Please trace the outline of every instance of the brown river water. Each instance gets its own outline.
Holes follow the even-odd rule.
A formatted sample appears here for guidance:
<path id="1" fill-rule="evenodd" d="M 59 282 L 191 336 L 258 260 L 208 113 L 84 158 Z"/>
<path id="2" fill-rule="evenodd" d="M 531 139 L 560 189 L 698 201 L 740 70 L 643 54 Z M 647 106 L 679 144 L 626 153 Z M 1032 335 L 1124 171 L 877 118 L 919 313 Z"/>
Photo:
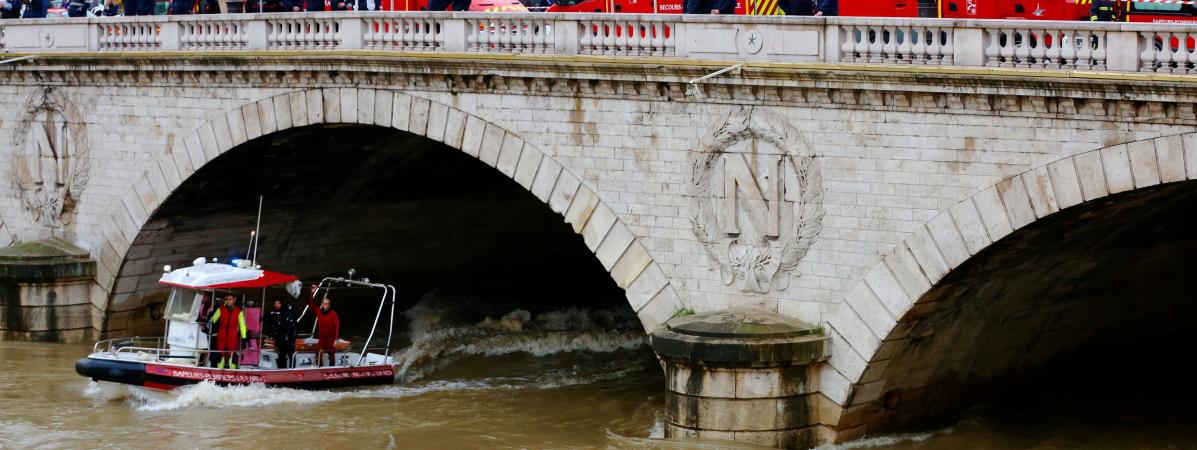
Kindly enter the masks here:
<path id="1" fill-rule="evenodd" d="M 642 336 L 633 330 L 610 331 L 611 315 L 574 310 L 553 316 L 520 312 L 469 326 L 446 325 L 443 320 L 414 320 L 410 347 L 398 354 L 404 376 L 396 385 L 331 391 L 302 391 L 254 386 L 224 387 L 202 384 L 165 394 L 92 382 L 74 374 L 73 363 L 88 352 L 91 346 L 11 342 L 0 342 L 0 449 L 119 448 L 331 448 L 427 448 L 450 449 L 497 448 L 627 448 L 632 449 L 751 448 L 722 442 L 674 442 L 661 439 L 663 377 Z M 978 408 L 952 427 L 934 431 L 873 437 L 825 448 L 932 449 L 1100 449 L 1197 448 L 1197 408 L 1181 405 L 1163 411 L 1142 403 L 1149 399 L 1112 400 L 1064 400 L 1021 410 Z"/>

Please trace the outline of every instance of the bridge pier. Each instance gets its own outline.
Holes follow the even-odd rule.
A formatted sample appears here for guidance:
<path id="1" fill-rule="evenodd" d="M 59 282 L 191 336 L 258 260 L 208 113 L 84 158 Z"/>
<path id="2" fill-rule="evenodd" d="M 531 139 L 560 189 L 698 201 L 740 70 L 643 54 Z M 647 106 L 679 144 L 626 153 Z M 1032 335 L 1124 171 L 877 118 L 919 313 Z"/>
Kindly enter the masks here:
<path id="1" fill-rule="evenodd" d="M 747 307 L 675 318 L 653 333 L 651 339 L 653 348 L 663 363 L 666 374 L 666 437 L 728 440 L 786 448 L 808 448 L 830 439 L 820 424 L 822 398 L 818 390 L 814 368 L 829 356 L 829 339 L 818 327 L 759 308 Z"/>
<path id="2" fill-rule="evenodd" d="M 93 306 L 90 300 L 90 288 L 96 272 L 96 263 L 90 259 L 87 252 L 61 240 L 52 239 L 43 241 L 20 244 L 0 249 L 0 335 L 3 339 L 74 343 L 86 342 L 93 338 L 94 331 L 91 318 Z"/>

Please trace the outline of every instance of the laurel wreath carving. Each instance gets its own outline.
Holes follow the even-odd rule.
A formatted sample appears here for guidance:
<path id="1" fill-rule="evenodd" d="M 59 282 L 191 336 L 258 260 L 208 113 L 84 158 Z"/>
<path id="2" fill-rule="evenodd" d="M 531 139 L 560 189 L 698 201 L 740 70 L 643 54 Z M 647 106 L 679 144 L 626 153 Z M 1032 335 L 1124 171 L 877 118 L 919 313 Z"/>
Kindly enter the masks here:
<path id="1" fill-rule="evenodd" d="M 53 228 L 59 228 L 73 222 L 80 193 L 89 181 L 90 163 L 86 125 L 82 121 L 75 107 L 59 92 L 51 88 L 44 88 L 32 94 L 25 106 L 23 118 L 18 122 L 10 171 L 23 206 L 33 214 L 34 220 Z M 27 140 L 31 133 L 44 132 L 49 136 L 54 136 L 55 115 L 59 115 L 66 125 L 69 142 L 48 139 L 54 167 L 44 167 L 40 154 L 32 154 L 28 151 Z M 46 169 L 53 170 L 57 181 L 49 183 L 41 177 Z M 41 123 L 42 129 L 33 130 L 40 116 L 50 120 Z"/>
<path id="2" fill-rule="evenodd" d="M 743 277 L 748 290 L 765 294 L 772 287 L 782 291 L 790 285 L 791 279 L 801 275 L 798 269 L 799 263 L 808 253 L 822 231 L 822 220 L 825 215 L 820 165 L 816 158 L 805 151 L 806 145 L 801 133 L 781 115 L 771 111 L 754 107 L 742 107 L 731 112 L 725 120 L 713 129 L 703 141 L 701 150 L 691 155 L 690 193 L 692 230 L 713 264 L 720 269 L 722 282 L 728 286 Z M 769 242 L 740 242 L 739 238 L 729 239 L 717 222 L 711 189 L 714 167 L 720 157 L 735 143 L 749 139 L 762 139 L 782 149 L 796 169 L 801 194 L 800 202 L 794 205 L 792 229 L 782 231 L 778 250 L 774 249 Z M 743 252 L 737 252 L 735 247 L 745 247 Z"/>

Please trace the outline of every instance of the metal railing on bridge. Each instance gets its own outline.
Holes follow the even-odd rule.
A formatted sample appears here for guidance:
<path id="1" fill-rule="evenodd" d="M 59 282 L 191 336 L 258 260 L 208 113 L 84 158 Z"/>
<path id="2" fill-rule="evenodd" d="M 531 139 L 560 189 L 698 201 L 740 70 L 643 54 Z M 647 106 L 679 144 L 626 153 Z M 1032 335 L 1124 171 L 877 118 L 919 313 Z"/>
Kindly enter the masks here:
<path id="1" fill-rule="evenodd" d="M 882 65 L 1034 68 L 1056 70 L 1197 73 L 1197 25 L 1019 21 L 914 19 L 602 14 L 369 12 L 331 12 L 327 13 L 176 16 L 113 18 L 17 20 L 0 23 L 0 49 L 19 53 L 70 52 L 360 50 L 394 51 L 574 55 L 682 58 L 745 61 L 808 62 Z"/>

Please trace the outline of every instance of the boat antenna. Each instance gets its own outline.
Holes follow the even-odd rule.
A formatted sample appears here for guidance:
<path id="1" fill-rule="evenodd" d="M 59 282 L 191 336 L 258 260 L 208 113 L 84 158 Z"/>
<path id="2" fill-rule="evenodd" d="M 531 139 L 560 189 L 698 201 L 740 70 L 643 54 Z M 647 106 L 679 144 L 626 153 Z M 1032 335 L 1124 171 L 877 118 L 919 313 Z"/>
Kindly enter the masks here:
<path id="1" fill-rule="evenodd" d="M 245 256 L 246 259 L 250 259 L 252 255 L 253 248 L 256 234 L 256 230 L 251 230 L 250 234 L 250 238 L 249 242 Z"/>
<path id="2" fill-rule="evenodd" d="M 260 227 L 264 200 L 264 196 L 259 195 L 259 205 L 255 229 L 251 235 L 251 239 L 253 251 L 253 255 L 251 259 L 251 264 L 253 267 L 257 267 L 257 254 L 260 248 Z"/>

